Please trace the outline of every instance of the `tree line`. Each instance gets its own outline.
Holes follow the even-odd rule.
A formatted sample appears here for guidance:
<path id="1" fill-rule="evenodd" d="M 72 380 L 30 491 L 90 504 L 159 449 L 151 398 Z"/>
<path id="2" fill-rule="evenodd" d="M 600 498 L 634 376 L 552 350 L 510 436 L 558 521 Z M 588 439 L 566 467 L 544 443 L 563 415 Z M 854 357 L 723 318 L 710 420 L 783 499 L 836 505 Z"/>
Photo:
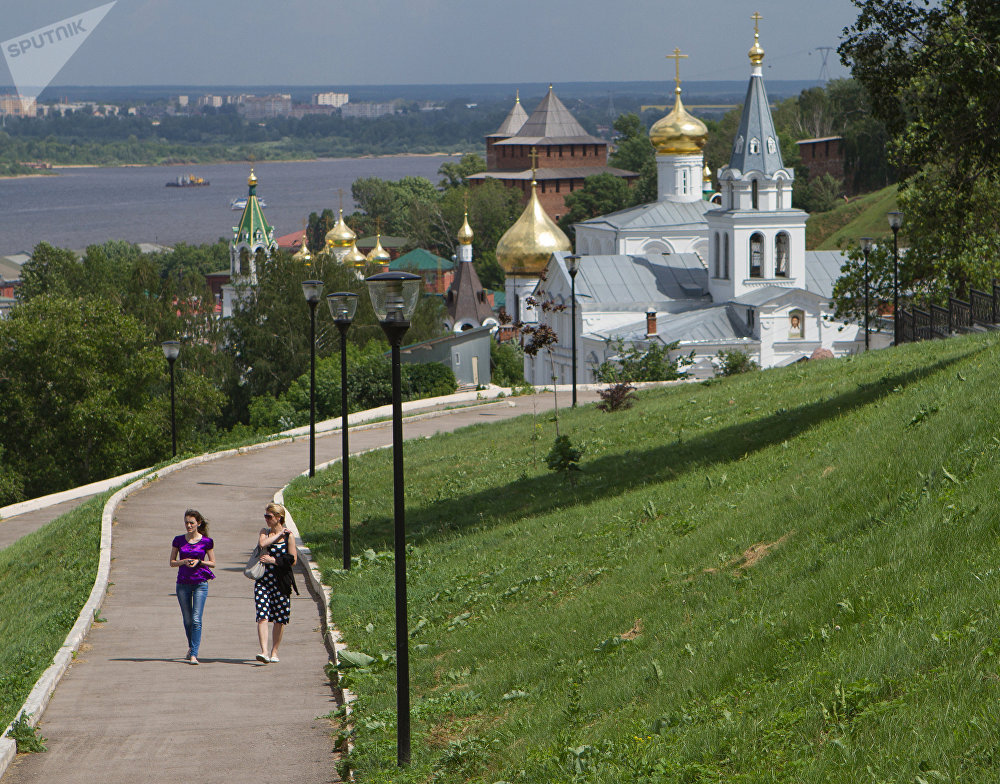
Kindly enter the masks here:
<path id="1" fill-rule="evenodd" d="M 83 258 L 42 242 L 24 265 L 17 303 L 0 326 L 0 505 L 153 465 L 170 456 L 169 374 L 159 343 L 177 338 L 183 344 L 176 366 L 176 422 L 181 451 L 195 452 L 308 422 L 308 391 L 309 311 L 300 286 L 302 280 L 323 279 L 326 292 L 353 291 L 359 294 L 358 316 L 348 335 L 351 344 L 352 376 L 349 380 L 353 410 L 390 402 L 388 346 L 375 320 L 365 286 L 353 271 L 323 256 L 306 263 L 280 251 L 258 269 L 258 286 L 240 286 L 238 304 L 231 318 L 220 319 L 204 274 L 229 267 L 228 247 L 224 242 L 201 247 L 181 245 L 166 253 L 145 253 L 125 242 L 113 241 L 87 248 Z M 339 415 L 339 335 L 324 305 L 317 310 L 317 352 L 324 382 L 320 411 L 323 416 Z M 454 391 L 455 376 L 444 366 L 404 368 L 404 395 L 409 399 Z M 443 334 L 442 298 L 422 296 L 407 339 L 416 342 Z M 329 378 L 327 357 L 337 354 L 337 378 Z"/>

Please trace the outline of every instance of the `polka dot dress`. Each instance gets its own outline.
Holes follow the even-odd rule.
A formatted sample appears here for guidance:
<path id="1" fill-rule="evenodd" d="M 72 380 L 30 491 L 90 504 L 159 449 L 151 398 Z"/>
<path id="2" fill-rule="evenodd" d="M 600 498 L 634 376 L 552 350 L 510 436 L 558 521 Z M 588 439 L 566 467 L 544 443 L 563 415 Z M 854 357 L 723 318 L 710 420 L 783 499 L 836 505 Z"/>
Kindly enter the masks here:
<path id="1" fill-rule="evenodd" d="M 256 610 L 256 618 L 258 622 L 264 620 L 288 625 L 290 617 L 290 597 L 283 594 L 279 591 L 274 574 L 275 564 L 265 564 L 265 575 L 255 582 L 254 595 Z M 287 543 L 284 537 L 266 548 L 267 554 L 276 557 L 287 552 Z"/>

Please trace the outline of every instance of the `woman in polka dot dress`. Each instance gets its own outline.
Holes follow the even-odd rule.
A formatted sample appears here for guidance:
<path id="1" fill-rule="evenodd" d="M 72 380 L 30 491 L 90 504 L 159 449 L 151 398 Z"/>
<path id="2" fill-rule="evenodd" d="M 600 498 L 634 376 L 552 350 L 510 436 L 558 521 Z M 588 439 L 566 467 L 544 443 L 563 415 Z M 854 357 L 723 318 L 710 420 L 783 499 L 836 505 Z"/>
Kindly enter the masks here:
<path id="1" fill-rule="evenodd" d="M 267 525 L 259 531 L 258 543 L 262 551 L 259 560 L 265 564 L 265 574 L 255 582 L 254 595 L 260 652 L 255 658 L 262 663 L 279 662 L 278 650 L 284 629 L 290 619 L 290 594 L 295 581 L 291 570 L 297 560 L 295 542 L 290 530 L 285 527 L 285 510 L 283 506 L 273 503 L 266 506 L 264 517 Z M 268 622 L 272 623 L 270 647 L 268 645 Z"/>

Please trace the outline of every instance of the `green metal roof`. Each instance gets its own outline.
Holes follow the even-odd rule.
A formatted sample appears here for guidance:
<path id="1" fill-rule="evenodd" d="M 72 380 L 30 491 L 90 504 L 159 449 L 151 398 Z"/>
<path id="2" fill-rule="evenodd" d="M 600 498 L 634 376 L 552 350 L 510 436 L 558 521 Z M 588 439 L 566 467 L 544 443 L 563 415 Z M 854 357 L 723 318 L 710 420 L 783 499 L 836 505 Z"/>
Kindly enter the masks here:
<path id="1" fill-rule="evenodd" d="M 446 271 L 454 269 L 454 262 L 431 253 L 423 248 L 417 248 L 403 255 L 391 262 L 389 266 L 390 270 L 417 271 Z"/>
<path id="2" fill-rule="evenodd" d="M 273 240 L 273 227 L 267 222 L 256 194 L 256 184 L 251 184 L 249 188 L 248 199 L 239 223 L 234 232 L 234 238 L 237 243 L 243 241 L 250 243 L 254 242 L 258 230 L 260 231 L 265 244 L 271 244 Z"/>

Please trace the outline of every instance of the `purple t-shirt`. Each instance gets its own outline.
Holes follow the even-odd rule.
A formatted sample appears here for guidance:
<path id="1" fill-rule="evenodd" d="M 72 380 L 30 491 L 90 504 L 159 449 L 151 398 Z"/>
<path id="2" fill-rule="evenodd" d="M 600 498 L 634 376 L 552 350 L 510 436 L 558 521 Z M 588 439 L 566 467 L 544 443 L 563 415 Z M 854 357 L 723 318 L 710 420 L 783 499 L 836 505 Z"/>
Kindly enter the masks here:
<path id="1" fill-rule="evenodd" d="M 197 542 L 189 543 L 184 535 L 178 535 L 173 539 L 172 546 L 178 549 L 178 559 L 187 559 L 191 558 L 204 560 L 208 551 L 214 549 L 214 543 L 212 539 L 203 535 Z M 214 575 L 209 568 L 203 565 L 192 567 L 182 565 L 178 568 L 177 583 L 182 584 L 194 584 L 214 579 Z"/>

